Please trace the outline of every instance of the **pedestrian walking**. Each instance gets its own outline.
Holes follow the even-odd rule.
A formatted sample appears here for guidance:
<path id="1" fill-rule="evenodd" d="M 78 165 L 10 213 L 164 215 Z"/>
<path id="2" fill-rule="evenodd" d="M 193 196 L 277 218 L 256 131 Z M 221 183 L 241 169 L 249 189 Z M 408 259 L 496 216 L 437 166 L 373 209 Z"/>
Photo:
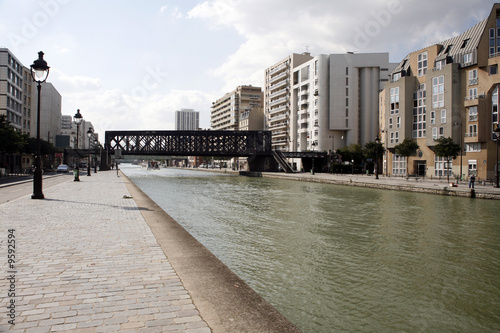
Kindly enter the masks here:
<path id="1" fill-rule="evenodd" d="M 476 175 L 472 174 L 469 179 L 469 188 L 475 189 L 474 188 L 475 176 Z"/>

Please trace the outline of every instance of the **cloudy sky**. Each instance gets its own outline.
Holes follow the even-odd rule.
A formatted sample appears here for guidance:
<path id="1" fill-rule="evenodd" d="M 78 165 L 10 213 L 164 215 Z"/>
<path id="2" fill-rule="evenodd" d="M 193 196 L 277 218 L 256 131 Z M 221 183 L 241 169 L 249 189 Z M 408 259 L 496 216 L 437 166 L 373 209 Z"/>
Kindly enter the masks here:
<path id="1" fill-rule="evenodd" d="M 311 55 L 354 52 L 389 52 L 391 62 L 398 62 L 408 53 L 460 34 L 487 16 L 495 0 L 213 0 L 5 0 L 0 0 L 0 47 L 8 47 L 23 64 L 28 67 L 37 57 L 38 51 L 42 50 L 51 69 L 49 79 L 62 96 L 62 114 L 74 115 L 79 108 L 85 120 L 91 121 L 102 137 L 105 130 L 136 129 L 174 129 L 174 112 L 182 108 L 191 108 L 201 112 L 200 126 L 207 129 L 210 125 L 209 111 L 212 102 L 239 85 L 263 86 L 264 70 L 292 53 L 309 51 Z"/>

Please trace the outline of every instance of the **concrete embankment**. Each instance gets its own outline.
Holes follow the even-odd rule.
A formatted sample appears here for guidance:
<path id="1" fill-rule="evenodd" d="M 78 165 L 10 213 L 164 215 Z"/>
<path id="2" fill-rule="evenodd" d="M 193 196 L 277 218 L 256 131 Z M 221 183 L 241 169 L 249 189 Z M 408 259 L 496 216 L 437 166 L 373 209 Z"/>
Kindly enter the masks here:
<path id="1" fill-rule="evenodd" d="M 458 184 L 453 180 L 447 182 L 445 178 L 439 179 L 417 178 L 389 177 L 381 175 L 378 180 L 372 175 L 358 175 L 318 173 L 313 175 L 309 173 L 260 172 L 241 172 L 225 169 L 200 169 L 185 169 L 189 170 L 238 174 L 245 176 L 282 179 L 330 184 L 350 186 L 366 187 L 390 190 L 406 191 L 441 195 L 500 200 L 500 188 L 496 188 L 491 184 L 484 185 L 480 182 L 475 183 L 474 189 L 469 188 L 468 182 L 459 182 Z"/>
<path id="2" fill-rule="evenodd" d="M 143 192 L 129 180 L 127 180 L 127 187 L 138 206 L 143 216 L 174 269 L 191 297 L 201 316 L 214 332 L 300 332 L 300 330 L 285 318 L 271 305 L 252 289 L 182 227 Z"/>

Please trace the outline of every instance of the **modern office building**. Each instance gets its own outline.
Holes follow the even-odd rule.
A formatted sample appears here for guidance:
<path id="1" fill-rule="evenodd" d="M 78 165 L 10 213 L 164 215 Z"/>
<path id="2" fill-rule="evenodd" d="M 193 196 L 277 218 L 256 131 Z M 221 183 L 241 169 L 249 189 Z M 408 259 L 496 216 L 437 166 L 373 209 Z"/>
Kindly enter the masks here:
<path id="1" fill-rule="evenodd" d="M 378 134 L 379 116 L 379 94 L 389 80 L 389 73 L 398 65 L 389 63 L 389 53 L 374 53 L 358 54 L 348 53 L 343 54 L 319 55 L 293 69 L 290 112 L 289 118 L 290 126 L 290 148 L 294 151 L 306 151 L 310 150 L 325 151 L 333 151 L 351 144 L 358 144 L 363 145 L 368 142 L 374 141 Z"/>
<path id="2" fill-rule="evenodd" d="M 309 53 L 293 54 L 283 59 L 265 70 L 264 105 L 265 129 L 272 132 L 272 149 L 276 150 L 293 151 L 291 138 L 292 136 L 292 125 L 290 120 L 291 106 L 297 103 L 292 94 L 292 77 L 294 68 L 312 59 Z"/>
<path id="3" fill-rule="evenodd" d="M 192 109 L 183 109 L 175 112 L 175 130 L 199 130 L 199 112 Z"/>
<path id="4" fill-rule="evenodd" d="M 390 175 L 405 175 L 407 166 L 409 173 L 430 177 L 444 177 L 449 172 L 451 176 L 465 178 L 472 174 L 476 174 L 476 179 L 494 179 L 497 160 L 497 150 L 495 129 L 499 124 L 498 109 L 500 102 L 500 75 L 498 71 L 498 65 L 500 61 L 500 4 L 494 4 L 489 17 L 458 36 L 408 54 L 391 73 L 391 81 L 386 86 L 380 97 L 383 114 L 380 126 L 382 139 L 389 151 L 385 157 L 384 172 Z M 462 154 L 449 165 L 442 158 L 435 156 L 433 151 L 438 137 L 451 137 L 455 143 L 462 147 Z M 415 157 L 404 158 L 395 154 L 395 147 L 406 138 L 415 139 L 420 147 Z"/>
<path id="5" fill-rule="evenodd" d="M 246 86 L 239 86 L 235 89 L 212 103 L 211 112 L 211 130 L 262 130 L 264 126 L 262 101 L 263 95 L 262 91 L 260 87 Z"/>

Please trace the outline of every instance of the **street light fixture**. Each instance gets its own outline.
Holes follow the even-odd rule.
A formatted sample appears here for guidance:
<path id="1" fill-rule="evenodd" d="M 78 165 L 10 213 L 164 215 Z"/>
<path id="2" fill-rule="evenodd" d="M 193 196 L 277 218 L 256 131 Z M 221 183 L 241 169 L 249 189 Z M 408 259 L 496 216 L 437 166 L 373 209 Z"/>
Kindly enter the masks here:
<path id="1" fill-rule="evenodd" d="M 76 114 L 74 116 L 74 123 L 75 123 L 77 127 L 76 140 L 76 152 L 77 156 L 76 163 L 75 175 L 74 181 L 80 181 L 79 176 L 79 161 L 78 157 L 79 139 L 79 125 L 82 123 L 83 119 L 82 115 L 80 114 L 80 110 L 78 109 Z"/>
<path id="2" fill-rule="evenodd" d="M 42 189 L 42 180 L 41 157 L 40 125 L 40 112 L 41 90 L 41 84 L 47 80 L 49 73 L 50 68 L 47 63 L 43 58 L 44 53 L 41 51 L 38 53 L 39 57 L 31 66 L 31 75 L 34 82 L 37 82 L 38 97 L 37 114 L 37 122 L 35 164 L 34 176 L 33 189 L 32 199 L 44 199 L 44 195 Z"/>
<path id="3" fill-rule="evenodd" d="M 380 142 L 380 139 L 378 135 L 377 136 L 375 139 L 376 146 L 375 147 L 375 156 L 376 154 L 375 163 L 375 179 L 379 179 L 378 168 L 378 154 Z"/>
<path id="4" fill-rule="evenodd" d="M 87 132 L 88 139 L 89 143 L 89 148 L 88 161 L 87 172 L 87 176 L 91 176 L 91 170 L 90 172 L 91 166 L 91 141 L 94 132 L 92 127 L 89 127 L 89 129 Z"/>

